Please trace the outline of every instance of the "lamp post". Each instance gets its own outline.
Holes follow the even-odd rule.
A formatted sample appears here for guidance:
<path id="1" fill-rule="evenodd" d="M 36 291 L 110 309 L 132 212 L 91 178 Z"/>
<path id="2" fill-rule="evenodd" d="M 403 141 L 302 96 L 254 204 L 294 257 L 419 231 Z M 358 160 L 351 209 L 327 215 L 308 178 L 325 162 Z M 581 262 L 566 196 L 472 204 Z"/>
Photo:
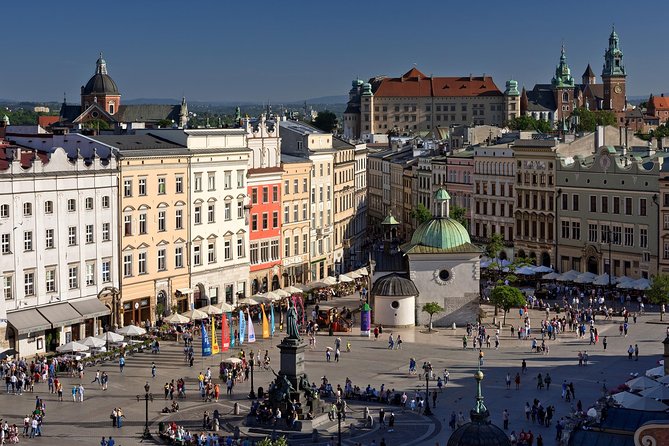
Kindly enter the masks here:
<path id="1" fill-rule="evenodd" d="M 150 386 L 148 380 L 144 386 L 145 393 L 144 396 L 138 395 L 136 396 L 138 403 L 141 399 L 145 399 L 145 424 L 144 431 L 142 437 L 144 439 L 151 439 L 152 437 L 149 427 L 148 417 L 148 413 L 149 401 L 153 402 L 153 396 L 150 392 Z"/>
<path id="2" fill-rule="evenodd" d="M 426 416 L 432 416 L 433 414 L 430 408 L 429 401 L 429 380 L 430 372 L 426 371 L 425 375 L 426 387 L 426 391 L 425 408 L 423 414 Z"/>
<path id="3" fill-rule="evenodd" d="M 340 401 L 336 403 L 337 412 L 338 432 L 338 446 L 342 446 L 341 427 L 342 415 L 343 403 L 344 402 Z"/>
<path id="4" fill-rule="evenodd" d="M 251 379 L 251 389 L 249 393 L 249 398 L 251 399 L 255 399 L 256 395 L 254 391 L 254 353 L 252 350 L 250 353 Z"/>

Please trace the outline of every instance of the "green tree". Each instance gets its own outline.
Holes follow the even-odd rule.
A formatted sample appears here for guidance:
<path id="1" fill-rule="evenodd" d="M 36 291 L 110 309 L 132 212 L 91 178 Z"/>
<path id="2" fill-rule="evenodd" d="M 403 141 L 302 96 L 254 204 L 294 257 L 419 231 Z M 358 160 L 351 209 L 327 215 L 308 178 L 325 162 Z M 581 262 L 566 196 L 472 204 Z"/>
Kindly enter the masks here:
<path id="1" fill-rule="evenodd" d="M 573 111 L 572 116 L 578 117 L 577 131 L 582 132 L 591 132 L 595 131 L 597 126 L 617 126 L 616 116 L 610 111 L 594 111 L 583 108 L 577 108 Z"/>
<path id="2" fill-rule="evenodd" d="M 512 308 L 526 305 L 526 301 L 522 293 L 517 288 L 506 285 L 497 285 L 492 291 L 490 299 L 495 306 L 502 308 L 504 312 L 503 325 L 506 323 L 506 315 Z"/>
<path id="3" fill-rule="evenodd" d="M 422 308 L 422 312 L 429 314 L 429 322 L 428 331 L 432 331 L 432 323 L 433 315 L 444 311 L 444 308 L 439 305 L 438 303 L 434 302 L 429 302 L 424 304 Z"/>
<path id="4" fill-rule="evenodd" d="M 329 133 L 333 131 L 337 126 L 338 120 L 336 115 L 332 112 L 326 109 L 326 110 L 319 112 L 316 117 L 312 122 L 312 125 L 324 131 Z"/>
<path id="5" fill-rule="evenodd" d="M 83 126 L 87 129 L 100 130 L 106 130 L 110 129 L 110 125 L 107 122 L 100 119 L 93 119 L 85 122 Z"/>
<path id="6" fill-rule="evenodd" d="M 543 120 L 537 120 L 530 116 L 520 116 L 511 119 L 507 124 L 510 129 L 515 130 L 532 130 L 537 131 L 543 133 L 549 133 L 552 129 L 552 125 L 550 122 Z"/>
<path id="7" fill-rule="evenodd" d="M 504 240 L 502 235 L 498 233 L 493 233 L 488 243 L 485 248 L 485 255 L 491 259 L 495 259 L 503 248 L 504 246 Z"/>
<path id="8" fill-rule="evenodd" d="M 651 303 L 658 304 L 665 304 L 669 303 L 669 275 L 665 274 L 659 274 L 652 279 L 650 288 L 646 292 L 647 296 Z"/>
<path id="9" fill-rule="evenodd" d="M 469 223 L 466 217 L 468 209 L 452 204 L 451 204 L 450 208 L 449 217 L 457 221 L 461 224 L 468 230 Z"/>
<path id="10" fill-rule="evenodd" d="M 282 436 L 273 441 L 270 437 L 267 437 L 261 440 L 255 445 L 259 446 L 288 446 L 288 443 L 285 436 Z"/>
<path id="11" fill-rule="evenodd" d="M 411 218 L 415 218 L 419 225 L 431 219 L 432 215 L 430 211 L 420 202 L 410 213 Z"/>

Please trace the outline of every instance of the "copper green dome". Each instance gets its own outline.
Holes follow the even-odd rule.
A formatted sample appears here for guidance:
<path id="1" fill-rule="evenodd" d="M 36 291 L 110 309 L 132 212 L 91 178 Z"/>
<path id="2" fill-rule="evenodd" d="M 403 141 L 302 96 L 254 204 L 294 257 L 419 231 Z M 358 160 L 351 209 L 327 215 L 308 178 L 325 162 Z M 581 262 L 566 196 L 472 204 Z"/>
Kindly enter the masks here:
<path id="1" fill-rule="evenodd" d="M 455 220 L 447 217 L 441 218 L 434 218 L 420 225 L 413 234 L 410 245 L 418 245 L 435 248 L 442 250 L 448 250 L 471 243 L 469 234 L 462 224 Z"/>

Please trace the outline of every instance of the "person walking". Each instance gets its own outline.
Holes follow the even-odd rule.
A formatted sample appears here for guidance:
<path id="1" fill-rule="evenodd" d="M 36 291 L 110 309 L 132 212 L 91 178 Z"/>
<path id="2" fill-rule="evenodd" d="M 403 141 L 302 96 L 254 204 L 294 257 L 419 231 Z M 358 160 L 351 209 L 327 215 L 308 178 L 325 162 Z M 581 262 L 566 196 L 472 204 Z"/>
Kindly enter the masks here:
<path id="1" fill-rule="evenodd" d="M 119 359 L 119 363 L 120 373 L 123 373 L 124 368 L 125 364 L 125 360 L 124 356 L 121 356 Z"/>
<path id="2" fill-rule="evenodd" d="M 78 396 L 79 402 L 82 402 L 83 404 L 84 399 L 84 395 L 85 391 L 83 386 L 84 385 L 80 383 L 78 387 Z"/>
<path id="3" fill-rule="evenodd" d="M 521 365 L 521 370 L 522 374 L 525 374 L 527 370 L 527 364 L 525 359 L 523 359 Z"/>
<path id="4" fill-rule="evenodd" d="M 519 390 L 521 379 L 520 380 L 520 375 L 518 372 L 515 377 L 515 386 L 516 390 Z"/>
<path id="5" fill-rule="evenodd" d="M 639 355 L 639 349 L 638 344 L 635 344 L 634 349 L 635 361 L 638 361 Z"/>
<path id="6" fill-rule="evenodd" d="M 121 428 L 123 423 L 122 419 L 125 418 L 121 408 L 119 408 L 121 407 L 117 408 L 117 427 L 120 428 Z"/>
<path id="7" fill-rule="evenodd" d="M 632 345 L 630 344 L 627 351 L 628 355 L 628 359 L 631 360 L 633 359 L 634 349 Z"/>
<path id="8" fill-rule="evenodd" d="M 509 373 L 507 372 L 505 380 L 506 382 L 506 387 L 508 391 L 511 387 L 511 377 Z"/>
<path id="9" fill-rule="evenodd" d="M 156 374 L 156 367 L 155 362 L 152 362 L 151 372 L 152 378 L 154 378 L 155 380 Z"/>
<path id="10" fill-rule="evenodd" d="M 607 346 L 607 338 L 608 337 L 604 336 L 602 341 L 603 349 L 606 350 Z"/>
<path id="11" fill-rule="evenodd" d="M 545 377 L 544 378 L 544 382 L 546 386 L 546 390 L 548 391 L 551 383 L 552 382 L 552 378 L 551 378 L 549 373 L 546 373 Z"/>
<path id="12" fill-rule="evenodd" d="M 504 409 L 503 414 L 503 428 L 504 430 L 508 430 L 509 424 L 510 415 L 507 409 Z"/>

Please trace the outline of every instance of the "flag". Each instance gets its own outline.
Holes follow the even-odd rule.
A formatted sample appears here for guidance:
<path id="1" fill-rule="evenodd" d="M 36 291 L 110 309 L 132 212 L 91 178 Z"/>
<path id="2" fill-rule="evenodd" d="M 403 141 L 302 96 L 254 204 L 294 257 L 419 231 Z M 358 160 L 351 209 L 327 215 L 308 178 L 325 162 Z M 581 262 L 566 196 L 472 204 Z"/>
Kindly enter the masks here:
<path id="1" fill-rule="evenodd" d="M 272 304 L 270 308 L 270 333 L 272 337 L 274 336 L 275 328 L 275 322 L 274 309 L 274 305 Z"/>
<path id="2" fill-rule="evenodd" d="M 243 341 L 246 334 L 246 322 L 245 317 L 242 310 L 240 310 L 239 313 L 239 346 L 243 345 Z"/>
<path id="3" fill-rule="evenodd" d="M 247 307 L 248 323 L 248 341 L 249 343 L 253 343 L 256 341 L 253 323 L 250 313 L 250 312 Z"/>
<path id="4" fill-rule="evenodd" d="M 221 352 L 229 351 L 230 346 L 230 332 L 228 323 L 226 313 L 223 313 L 221 323 Z"/>
<path id="5" fill-rule="evenodd" d="M 231 312 L 229 317 L 229 321 L 230 327 L 228 333 L 228 334 L 230 341 L 230 346 L 232 349 L 235 345 L 234 326 L 234 320 L 232 312 Z"/>
<path id="6" fill-rule="evenodd" d="M 218 341 L 215 330 L 215 319 L 212 315 L 211 320 L 211 339 L 212 343 L 211 348 L 211 353 L 214 355 L 219 353 L 220 352 L 220 348 L 218 342 Z"/>
<path id="7" fill-rule="evenodd" d="M 263 339 L 266 339 L 270 337 L 270 332 L 268 320 L 265 312 L 264 305 L 265 304 L 261 304 L 262 320 L 262 335 Z"/>
<path id="8" fill-rule="evenodd" d="M 296 295 L 293 302 L 297 311 L 297 303 L 299 303 L 302 314 L 302 325 L 306 327 L 305 310 L 304 303 L 302 299 L 302 297 L 297 297 Z"/>
<path id="9" fill-rule="evenodd" d="M 204 321 L 201 321 L 201 328 L 202 346 L 201 344 L 202 350 L 202 357 L 209 356 L 212 354 L 211 345 L 207 330 L 205 324 L 204 326 Z"/>

